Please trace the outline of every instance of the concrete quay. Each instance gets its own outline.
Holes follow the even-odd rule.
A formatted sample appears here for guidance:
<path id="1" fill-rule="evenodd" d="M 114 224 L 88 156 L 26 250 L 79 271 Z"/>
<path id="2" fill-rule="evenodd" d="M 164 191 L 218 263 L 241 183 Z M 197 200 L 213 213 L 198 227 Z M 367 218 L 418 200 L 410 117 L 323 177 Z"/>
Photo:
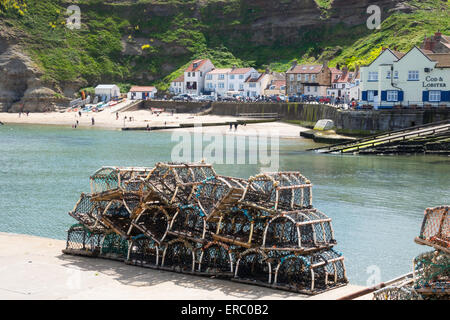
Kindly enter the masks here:
<path id="1" fill-rule="evenodd" d="M 221 300 L 278 300 L 282 299 L 297 300 L 333 300 L 360 291 L 363 287 L 352 284 L 314 296 L 305 295 L 238 283 L 230 281 L 135 267 L 119 262 L 96 258 L 91 258 L 63 255 L 61 250 L 65 248 L 65 241 L 18 234 L 0 233 L 0 300 L 60 300 L 89 300 L 93 299 L 116 300 Z M 370 294 L 358 299 L 371 299 Z"/>

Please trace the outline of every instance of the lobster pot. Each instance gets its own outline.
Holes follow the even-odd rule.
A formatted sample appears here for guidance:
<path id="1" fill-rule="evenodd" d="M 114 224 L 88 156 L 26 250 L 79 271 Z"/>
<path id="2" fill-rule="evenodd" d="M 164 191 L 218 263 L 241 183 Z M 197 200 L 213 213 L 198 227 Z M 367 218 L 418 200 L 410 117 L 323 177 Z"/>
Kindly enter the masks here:
<path id="1" fill-rule="evenodd" d="M 199 250 L 198 271 L 208 275 L 212 275 L 233 276 L 233 263 L 234 265 L 233 255 L 231 249 L 228 245 L 218 242 L 210 242 L 205 245 Z"/>
<path id="2" fill-rule="evenodd" d="M 131 219 L 129 209 L 125 206 L 124 201 L 114 200 L 109 202 L 100 217 L 101 222 L 106 225 L 110 228 L 116 233 L 125 238 L 129 236 L 134 236 L 143 233 L 131 228 Z"/>
<path id="3" fill-rule="evenodd" d="M 180 206 L 170 224 L 170 229 L 169 234 L 177 236 L 184 236 L 193 239 L 204 239 L 205 223 L 205 216 L 199 207 L 195 205 L 188 205 L 186 206 Z"/>
<path id="4" fill-rule="evenodd" d="M 373 300 L 423 300 L 422 296 L 409 287 L 402 287 L 388 286 L 377 291 L 373 293 Z"/>
<path id="5" fill-rule="evenodd" d="M 425 215 L 420 232 L 419 241 L 422 240 L 421 244 L 433 245 L 437 245 L 442 248 L 437 248 L 440 249 L 447 250 L 448 253 L 450 253 L 450 223 L 449 206 L 440 206 L 442 207 L 431 208 L 425 209 Z"/>
<path id="6" fill-rule="evenodd" d="M 122 237 L 119 234 L 111 233 L 104 236 L 102 242 L 101 248 L 100 257 L 106 258 L 114 260 L 125 261 L 128 256 L 128 250 L 129 244 L 127 239 Z"/>
<path id="7" fill-rule="evenodd" d="M 150 175 L 146 178 L 146 182 L 151 190 L 156 193 L 168 203 L 182 203 L 193 196 L 196 184 L 197 184 L 215 175 L 215 173 L 211 165 L 201 164 L 172 164 L 158 163 Z"/>
<path id="8" fill-rule="evenodd" d="M 436 293 L 441 293 L 445 292 L 448 296 L 450 293 L 450 255 L 441 251 L 432 251 L 421 254 L 414 259 L 414 286 L 417 291 L 425 291 L 423 292 L 433 294 L 433 292 L 427 292 L 429 288 Z"/>
<path id="9" fill-rule="evenodd" d="M 250 249 L 243 252 L 238 259 L 236 263 L 235 273 L 234 277 L 245 282 L 249 282 L 258 284 L 263 285 L 270 285 L 272 282 L 272 265 L 271 260 L 266 253 L 259 249 Z"/>
<path id="10" fill-rule="evenodd" d="M 71 216 L 87 228 L 92 231 L 105 232 L 108 228 L 100 222 L 98 220 L 99 209 L 101 208 L 101 205 L 105 205 L 105 203 L 100 203 L 92 201 L 92 196 L 87 194 L 82 193 L 80 198 L 72 211 L 69 212 L 70 217 Z"/>
<path id="11" fill-rule="evenodd" d="M 104 235 L 99 232 L 91 232 L 82 225 L 77 224 L 71 227 L 68 231 L 66 246 L 64 253 L 68 254 L 89 255 L 87 256 L 97 255 L 100 251 L 101 244 L 101 240 Z"/>
<path id="12" fill-rule="evenodd" d="M 161 254 L 160 249 L 158 245 L 154 240 L 149 238 L 143 235 L 133 238 L 129 251 L 127 263 L 143 267 L 154 267 L 158 266 L 161 258 Z"/>
<path id="13" fill-rule="evenodd" d="M 91 185 L 91 193 L 99 193 L 120 188 L 122 188 L 123 184 L 127 181 L 144 177 L 150 173 L 152 169 L 148 168 L 130 168 L 108 167 L 103 167 L 97 171 L 90 177 Z"/>
<path id="14" fill-rule="evenodd" d="M 314 254 L 310 256 L 291 254 L 280 259 L 280 261 L 275 271 L 274 287 L 290 291 L 309 294 L 313 294 L 347 283 L 343 261 L 343 257 L 334 251 L 332 250 Z"/>
<path id="15" fill-rule="evenodd" d="M 139 230 L 147 236 L 153 239 L 159 243 L 167 239 L 169 229 L 173 214 L 173 210 L 167 209 L 161 206 L 154 206 L 146 208 L 139 216 L 137 216 L 131 223 L 133 227 Z"/>
<path id="16" fill-rule="evenodd" d="M 315 249 L 319 250 L 336 244 L 330 218 L 324 214 L 314 209 L 291 212 L 287 212 L 272 218 L 265 229 L 263 243 L 264 248 L 278 249 L 283 250 L 287 248 L 292 249 L 309 251 Z"/>
<path id="17" fill-rule="evenodd" d="M 253 219 L 248 210 L 235 208 L 237 209 L 228 212 L 224 212 L 215 216 L 211 217 L 207 220 L 208 235 L 214 239 L 220 241 L 230 244 L 239 245 L 243 247 L 250 248 L 252 245 L 254 238 L 261 238 L 264 230 L 264 221 L 260 219 L 256 220 Z"/>
<path id="18" fill-rule="evenodd" d="M 162 268 L 169 270 L 180 272 L 185 272 L 189 273 L 194 271 L 196 259 L 195 247 L 194 244 L 181 238 L 179 239 L 175 239 L 167 242 L 164 248 L 161 265 Z"/>

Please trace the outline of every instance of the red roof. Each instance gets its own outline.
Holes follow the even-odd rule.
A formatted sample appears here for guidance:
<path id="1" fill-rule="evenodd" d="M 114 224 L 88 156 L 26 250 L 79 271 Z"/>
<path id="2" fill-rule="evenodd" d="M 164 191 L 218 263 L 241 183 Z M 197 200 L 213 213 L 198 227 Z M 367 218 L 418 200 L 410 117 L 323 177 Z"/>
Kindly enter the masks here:
<path id="1" fill-rule="evenodd" d="M 185 71 L 186 72 L 194 72 L 200 70 L 200 68 L 210 59 L 204 59 L 200 60 L 194 60 Z"/>
<path id="2" fill-rule="evenodd" d="M 130 92 L 150 92 L 155 90 L 156 88 L 152 86 L 133 86 L 130 90 Z"/>
<path id="3" fill-rule="evenodd" d="M 250 75 L 245 82 L 258 82 L 267 74 L 261 74 L 258 78 L 254 78 Z"/>
<path id="4" fill-rule="evenodd" d="M 285 86 L 286 84 L 286 80 L 273 80 L 268 86 L 269 89 L 271 86 L 275 86 L 276 87 L 272 90 L 280 90 L 282 86 Z"/>

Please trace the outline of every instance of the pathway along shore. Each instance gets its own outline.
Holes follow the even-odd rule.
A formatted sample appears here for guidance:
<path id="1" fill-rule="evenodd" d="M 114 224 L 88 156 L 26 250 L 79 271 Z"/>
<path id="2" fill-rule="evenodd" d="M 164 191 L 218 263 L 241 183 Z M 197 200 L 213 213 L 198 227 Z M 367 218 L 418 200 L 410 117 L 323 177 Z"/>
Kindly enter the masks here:
<path id="1" fill-rule="evenodd" d="M 105 259 L 80 257 L 63 255 L 61 251 L 66 245 L 65 241 L 18 234 L 0 233 L 0 299 L 4 300 L 15 299 L 68 299 L 72 300 L 103 299 L 186 300 L 256 300 L 260 299 L 273 300 L 287 299 L 292 300 L 333 300 L 359 291 L 365 287 L 350 284 L 346 286 L 315 296 L 309 296 L 227 281 L 136 267 Z M 372 299 L 370 294 L 359 299 Z"/>

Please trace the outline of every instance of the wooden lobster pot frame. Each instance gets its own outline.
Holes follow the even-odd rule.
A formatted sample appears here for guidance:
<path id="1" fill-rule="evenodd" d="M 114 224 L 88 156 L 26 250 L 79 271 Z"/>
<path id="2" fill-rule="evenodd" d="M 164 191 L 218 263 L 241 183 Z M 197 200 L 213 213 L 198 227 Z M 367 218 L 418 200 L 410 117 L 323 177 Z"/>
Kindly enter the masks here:
<path id="1" fill-rule="evenodd" d="M 99 216 L 99 220 L 105 225 L 117 234 L 124 238 L 130 238 L 131 236 L 135 236 L 141 233 L 131 227 L 131 215 L 130 211 L 122 200 L 113 200 L 108 202 L 105 208 L 102 208 L 103 210 Z"/>
<path id="2" fill-rule="evenodd" d="M 154 268 L 158 267 L 161 259 L 162 253 L 160 247 L 157 242 L 152 239 L 147 237 L 144 235 L 139 235 L 141 236 L 134 237 L 128 251 L 127 264 L 130 264 L 142 267 Z"/>
<path id="3" fill-rule="evenodd" d="M 243 203 L 255 205 L 264 208 L 271 209 L 275 211 L 280 210 L 294 210 L 304 208 L 312 208 L 312 185 L 309 180 L 297 172 L 281 172 L 279 173 L 265 173 L 249 179 L 248 185 L 242 199 Z"/>
<path id="4" fill-rule="evenodd" d="M 158 163 L 152 172 L 147 176 L 145 180 L 150 189 L 166 200 L 168 204 L 179 204 L 185 203 L 194 196 L 195 186 L 205 180 L 215 176 L 216 175 L 211 165 L 207 164 L 172 164 Z"/>
<path id="5" fill-rule="evenodd" d="M 420 234 L 415 240 L 418 244 L 427 245 L 433 247 L 438 250 L 442 250 L 448 254 L 450 254 L 450 217 L 449 210 L 450 206 L 441 206 L 434 208 L 429 208 L 425 210 L 425 214 L 421 229 Z"/>
<path id="6" fill-rule="evenodd" d="M 86 228 L 82 225 L 74 225 L 68 230 L 67 235 L 66 247 L 63 253 L 67 254 L 87 256 L 98 256 L 100 252 L 101 248 L 101 243 L 104 236 L 104 233 L 97 231 L 92 232 Z"/>
<path id="7" fill-rule="evenodd" d="M 213 215 L 206 219 L 206 230 L 205 234 L 206 238 L 226 243 L 230 245 L 236 245 L 248 249 L 257 246 L 261 243 L 266 225 L 269 217 L 260 213 L 263 211 L 235 207 L 228 211 L 218 211 Z"/>
<path id="8" fill-rule="evenodd" d="M 173 218 L 170 222 L 168 233 L 172 236 L 179 237 L 183 237 L 190 240 L 197 242 L 201 240 L 205 239 L 206 221 L 206 216 L 198 206 L 194 205 L 180 205 L 175 214 Z"/>
<path id="9" fill-rule="evenodd" d="M 69 215 L 75 219 L 91 232 L 96 232 L 105 233 L 110 229 L 99 220 L 99 216 L 102 205 L 106 205 L 106 203 L 101 203 L 92 201 L 91 195 L 82 193 L 80 198 L 76 204 L 73 210 L 69 212 Z"/>
<path id="10" fill-rule="evenodd" d="M 165 244 L 164 248 L 160 267 L 165 270 L 186 273 L 193 273 L 195 269 L 196 257 L 196 247 L 195 243 L 186 240 L 182 238 L 178 238 L 170 241 Z"/>
<path id="11" fill-rule="evenodd" d="M 306 209 L 298 211 L 285 212 L 277 216 L 273 217 L 267 225 L 264 232 L 262 246 L 264 248 L 275 250 L 288 250 L 300 252 L 310 252 L 330 248 L 336 244 L 334 237 L 334 232 L 331 223 L 331 219 L 321 212 L 315 209 Z"/>
<path id="12" fill-rule="evenodd" d="M 91 185 L 91 193 L 101 193 L 109 190 L 118 189 L 123 187 L 125 182 L 132 180 L 139 180 L 140 177 L 146 177 L 154 168 L 144 168 L 132 167 L 128 168 L 114 167 L 103 167 L 98 170 L 90 177 Z"/>
<path id="13" fill-rule="evenodd" d="M 230 277 L 233 276 L 234 264 L 234 257 L 233 252 L 231 247 L 223 243 L 215 241 L 206 244 L 202 246 L 200 250 L 198 250 L 198 266 L 196 270 L 200 273 L 206 275 L 210 275 Z"/>
<path id="14" fill-rule="evenodd" d="M 153 239 L 157 244 L 160 244 L 168 238 L 169 234 L 170 226 L 177 211 L 173 208 L 167 207 L 160 205 L 146 205 L 144 210 L 140 213 L 131 221 L 131 225 L 128 234 L 129 236 L 133 229 L 134 228 L 138 230 L 149 238 Z"/>
<path id="15" fill-rule="evenodd" d="M 243 252 L 237 260 L 235 269 L 234 280 L 239 280 L 237 281 L 267 286 L 271 284 L 273 280 L 273 270 L 272 261 L 266 253 L 260 249 L 255 248 L 253 249 L 249 249 Z"/>
<path id="16" fill-rule="evenodd" d="M 125 238 L 118 234 L 112 232 L 108 234 L 104 234 L 101 240 L 101 248 L 100 252 L 99 257 L 107 259 L 122 261 L 126 261 L 128 256 L 128 250 L 131 243 L 127 238 Z"/>
<path id="17" fill-rule="evenodd" d="M 424 295 L 450 295 L 450 254 L 443 251 L 435 250 L 434 251 L 426 252 L 419 255 L 413 260 L 413 269 L 414 287 L 416 291 Z"/>
<path id="18" fill-rule="evenodd" d="M 282 258 L 276 267 L 273 287 L 280 289 L 308 294 L 314 294 L 338 286 L 344 285 L 348 282 L 342 256 L 333 250 L 317 252 L 312 255 L 299 255 L 291 254 Z"/>

